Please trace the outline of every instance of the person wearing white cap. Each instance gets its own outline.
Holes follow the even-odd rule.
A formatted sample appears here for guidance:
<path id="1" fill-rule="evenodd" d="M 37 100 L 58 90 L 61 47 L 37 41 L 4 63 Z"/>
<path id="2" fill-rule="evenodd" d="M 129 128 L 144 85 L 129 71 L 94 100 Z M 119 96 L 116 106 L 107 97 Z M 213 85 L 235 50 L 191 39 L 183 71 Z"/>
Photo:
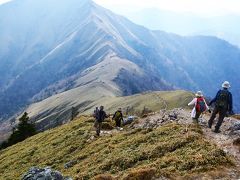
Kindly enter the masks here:
<path id="1" fill-rule="evenodd" d="M 217 124 L 216 124 L 214 132 L 217 133 L 221 132 L 219 130 L 228 111 L 232 114 L 233 114 L 232 107 L 232 95 L 229 91 L 228 89 L 231 87 L 229 82 L 227 81 L 226 81 L 222 84 L 222 88 L 224 89 L 218 91 L 215 97 L 209 104 L 210 107 L 212 103 L 215 103 L 215 107 L 211 116 L 211 117 L 208 122 L 208 127 L 211 128 L 214 120 L 217 114 L 219 114 L 219 116 Z"/>
<path id="2" fill-rule="evenodd" d="M 194 122 L 198 123 L 198 120 L 200 116 L 204 111 L 209 110 L 209 108 L 205 100 L 201 91 L 198 91 L 195 95 L 196 97 L 187 105 L 190 106 L 194 105 L 193 110 L 192 108 L 191 116 Z"/>

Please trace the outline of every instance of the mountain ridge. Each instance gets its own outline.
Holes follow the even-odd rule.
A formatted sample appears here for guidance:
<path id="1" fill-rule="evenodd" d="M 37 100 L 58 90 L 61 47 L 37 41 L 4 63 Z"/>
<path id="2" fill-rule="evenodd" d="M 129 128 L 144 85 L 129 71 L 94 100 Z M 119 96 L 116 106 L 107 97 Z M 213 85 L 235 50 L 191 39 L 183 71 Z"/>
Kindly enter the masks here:
<path id="1" fill-rule="evenodd" d="M 240 66 L 238 60 L 240 56 L 240 50 L 224 41 L 213 37 L 201 36 L 184 37 L 160 31 L 151 31 L 141 26 L 136 25 L 125 18 L 114 14 L 110 11 L 103 8 L 90 1 L 85 1 L 79 4 L 77 0 L 71 0 L 71 2 L 66 1 L 62 1 L 60 5 L 55 7 L 54 14 L 44 22 L 51 22 L 51 19 L 57 19 L 56 15 L 60 12 L 64 11 L 66 16 L 67 10 L 71 9 L 71 15 L 64 19 L 64 15 L 61 15 L 62 19 L 42 27 L 46 29 L 52 26 L 59 31 L 49 33 L 50 38 L 43 38 L 41 42 L 35 40 L 40 43 L 47 39 L 46 47 L 52 45 L 47 41 L 54 41 L 55 45 L 50 48 L 41 58 L 35 57 L 30 60 L 33 61 L 37 59 L 36 65 L 24 71 L 22 71 L 11 80 L 11 84 L 5 84 L 5 91 L 0 93 L 0 100 L 4 103 L 0 104 L 1 120 L 6 119 L 6 114 L 13 114 L 35 101 L 40 101 L 57 93 L 61 93 L 77 86 L 76 80 L 82 77 L 85 70 L 93 67 L 108 58 L 113 54 L 120 59 L 125 59 L 131 62 L 131 68 L 134 63 L 145 74 L 144 78 L 138 74 L 126 70 L 128 65 L 119 72 L 119 76 L 112 74 L 111 76 L 115 89 L 120 89 L 116 95 L 128 95 L 141 92 L 148 90 L 159 90 L 182 89 L 193 91 L 200 89 L 204 91 L 207 96 L 213 96 L 223 81 L 228 80 L 232 83 L 237 82 L 238 73 L 237 70 Z M 235 99 L 240 98 L 237 94 L 238 85 L 232 86 Z M 68 23 L 72 24 L 69 31 L 63 31 L 58 38 L 58 33 L 68 25 Z M 5 60 L 0 53 L 0 64 L 3 68 Z M 39 54 L 43 49 L 37 48 L 30 53 Z M 23 54 L 18 61 L 22 59 L 31 52 L 26 51 L 21 54 Z M 57 28 L 61 22 L 64 22 L 62 28 Z M 33 17 L 39 18 L 38 10 Z M 49 12 L 50 7 L 43 10 L 43 12 Z M 234 101 L 238 108 L 240 107 L 238 101 Z M 53 39 L 61 39 L 57 44 Z M 66 3 L 68 4 L 67 8 L 61 7 Z M 25 0 L 25 6 L 28 6 L 28 0 Z M 227 63 L 229 68 L 223 71 Z M 32 47 L 32 42 L 30 46 L 26 45 L 27 49 Z M 84 83 L 78 82 L 79 86 L 84 85 Z M 38 1 L 41 5 L 43 8 L 43 2 Z M 6 72 L 0 71 L 1 76 Z M 87 9 L 83 4 L 87 2 Z M 8 6 L 15 5 L 10 2 Z M 29 27 L 33 28 L 30 23 Z M 14 24 L 14 20 L 10 23 Z M 6 28 L 3 32 L 7 32 Z M 33 41 L 30 37 L 29 41 Z M 15 71 L 14 67 L 11 71 Z M 130 79 L 127 78 L 131 75 Z"/>

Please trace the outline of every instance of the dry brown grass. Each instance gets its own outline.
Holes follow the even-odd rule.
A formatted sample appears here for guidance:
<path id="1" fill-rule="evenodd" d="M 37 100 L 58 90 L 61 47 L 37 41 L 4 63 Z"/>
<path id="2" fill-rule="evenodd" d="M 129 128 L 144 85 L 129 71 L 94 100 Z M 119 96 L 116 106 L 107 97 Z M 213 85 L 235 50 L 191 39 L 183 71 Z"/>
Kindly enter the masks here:
<path id="1" fill-rule="evenodd" d="M 108 174 L 101 174 L 96 176 L 95 175 L 94 180 L 115 180 L 117 179 L 112 176 Z"/>
<path id="2" fill-rule="evenodd" d="M 146 168 L 142 169 L 134 170 L 129 173 L 128 174 L 127 176 L 122 179 L 124 180 L 151 180 L 155 177 L 157 169 L 156 171 L 156 168 Z"/>
<path id="3" fill-rule="evenodd" d="M 223 150 L 212 144 L 206 141 L 202 134 L 200 127 L 193 125 L 189 126 L 187 135 L 183 133 L 185 130 L 185 126 L 174 123 L 155 129 L 127 129 L 111 136 L 104 136 L 90 140 L 95 133 L 92 129 L 94 120 L 87 117 L 82 117 L 60 127 L 38 134 L 24 141 L 4 150 L 0 151 L 0 180 L 16 180 L 33 166 L 44 167 L 49 166 L 61 172 L 66 176 L 70 176 L 76 179 L 92 179 L 100 174 L 108 174 L 99 176 L 99 178 L 132 178 L 138 179 L 144 177 L 160 176 L 179 177 L 190 176 L 196 174 L 210 171 L 222 167 L 232 167 L 233 163 Z M 64 164 L 72 161 L 76 162 L 71 168 L 65 169 Z"/>
<path id="4" fill-rule="evenodd" d="M 236 114 L 232 116 L 234 118 L 240 120 L 240 114 Z"/>

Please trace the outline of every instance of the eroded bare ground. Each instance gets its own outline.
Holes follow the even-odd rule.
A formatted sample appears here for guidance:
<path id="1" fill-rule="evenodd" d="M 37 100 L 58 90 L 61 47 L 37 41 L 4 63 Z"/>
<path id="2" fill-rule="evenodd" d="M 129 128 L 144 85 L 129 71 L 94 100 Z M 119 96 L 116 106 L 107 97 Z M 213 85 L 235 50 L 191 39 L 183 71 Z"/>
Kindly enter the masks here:
<path id="1" fill-rule="evenodd" d="M 203 117 L 203 121 L 202 125 L 204 134 L 206 138 L 207 139 L 212 142 L 216 144 L 226 152 L 232 156 L 235 162 L 236 166 L 236 168 L 231 170 L 228 170 L 228 174 L 233 176 L 233 179 L 240 179 L 240 146 L 239 141 L 237 144 L 237 142 L 240 137 L 240 130 L 238 129 L 237 131 L 237 123 L 239 128 L 240 126 L 240 121 L 236 119 L 232 118 L 225 118 L 225 120 L 221 128 L 221 132 L 216 134 L 217 133 L 212 132 L 212 130 L 206 127 L 208 126 L 205 124 L 207 116 L 205 117 Z M 235 173 L 235 178 L 234 176 Z M 234 128 L 235 126 L 235 130 Z"/>
<path id="2" fill-rule="evenodd" d="M 221 128 L 221 133 L 214 133 L 213 130 L 215 125 L 214 123 L 212 129 L 208 128 L 207 124 L 210 114 L 204 114 L 200 119 L 199 125 L 201 126 L 206 139 L 210 141 L 215 144 L 221 148 L 228 154 L 231 156 L 236 166 L 236 167 L 230 169 L 228 168 L 224 168 L 207 174 L 203 174 L 192 177 L 189 179 L 223 179 L 240 180 L 240 144 L 239 140 L 240 136 L 240 120 L 233 118 L 225 118 L 224 122 Z M 181 124 L 185 124 L 187 129 L 188 124 L 193 123 L 193 122 L 190 116 L 190 110 L 179 109 L 175 109 L 170 111 L 163 110 L 157 113 L 151 115 L 145 118 L 141 119 L 131 127 L 133 128 L 155 128 L 167 123 L 173 121 L 177 122 Z"/>

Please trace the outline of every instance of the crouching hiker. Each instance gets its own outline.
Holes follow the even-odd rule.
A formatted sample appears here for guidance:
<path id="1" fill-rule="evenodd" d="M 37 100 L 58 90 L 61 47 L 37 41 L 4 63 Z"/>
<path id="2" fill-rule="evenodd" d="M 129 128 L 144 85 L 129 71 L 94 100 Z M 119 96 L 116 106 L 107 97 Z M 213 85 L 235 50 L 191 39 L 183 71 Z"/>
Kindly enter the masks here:
<path id="1" fill-rule="evenodd" d="M 205 100 L 201 91 L 198 91 L 195 95 L 196 97 L 187 105 L 189 106 L 194 105 L 193 109 L 191 113 L 191 116 L 194 122 L 197 123 L 199 122 L 199 118 L 201 114 L 207 110 L 209 110 L 209 109 L 208 105 L 207 105 Z"/>
<path id="2" fill-rule="evenodd" d="M 116 123 L 116 127 L 119 129 L 121 126 L 121 121 L 123 121 L 123 116 L 121 108 L 119 108 L 114 114 L 112 118 L 113 121 L 114 119 Z"/>
<path id="3" fill-rule="evenodd" d="M 227 114 L 228 110 L 230 114 L 234 114 L 232 110 L 232 94 L 228 90 L 230 87 L 230 83 L 227 81 L 226 81 L 222 84 L 222 88 L 224 89 L 218 91 L 215 97 L 209 104 L 210 107 L 212 103 L 215 103 L 215 107 L 211 116 L 211 117 L 208 122 L 208 127 L 211 128 L 214 120 L 217 114 L 219 114 L 219 116 L 217 124 L 216 124 L 214 132 L 217 133 L 219 133 L 220 126 L 222 125 L 224 119 Z"/>
<path id="4" fill-rule="evenodd" d="M 96 121 L 95 120 L 96 135 L 99 136 L 100 136 L 101 126 L 102 128 L 102 123 L 105 119 L 105 118 L 109 117 L 105 114 L 107 113 L 104 111 L 104 106 L 100 106 L 100 110 L 98 111 L 98 115 Z"/>

